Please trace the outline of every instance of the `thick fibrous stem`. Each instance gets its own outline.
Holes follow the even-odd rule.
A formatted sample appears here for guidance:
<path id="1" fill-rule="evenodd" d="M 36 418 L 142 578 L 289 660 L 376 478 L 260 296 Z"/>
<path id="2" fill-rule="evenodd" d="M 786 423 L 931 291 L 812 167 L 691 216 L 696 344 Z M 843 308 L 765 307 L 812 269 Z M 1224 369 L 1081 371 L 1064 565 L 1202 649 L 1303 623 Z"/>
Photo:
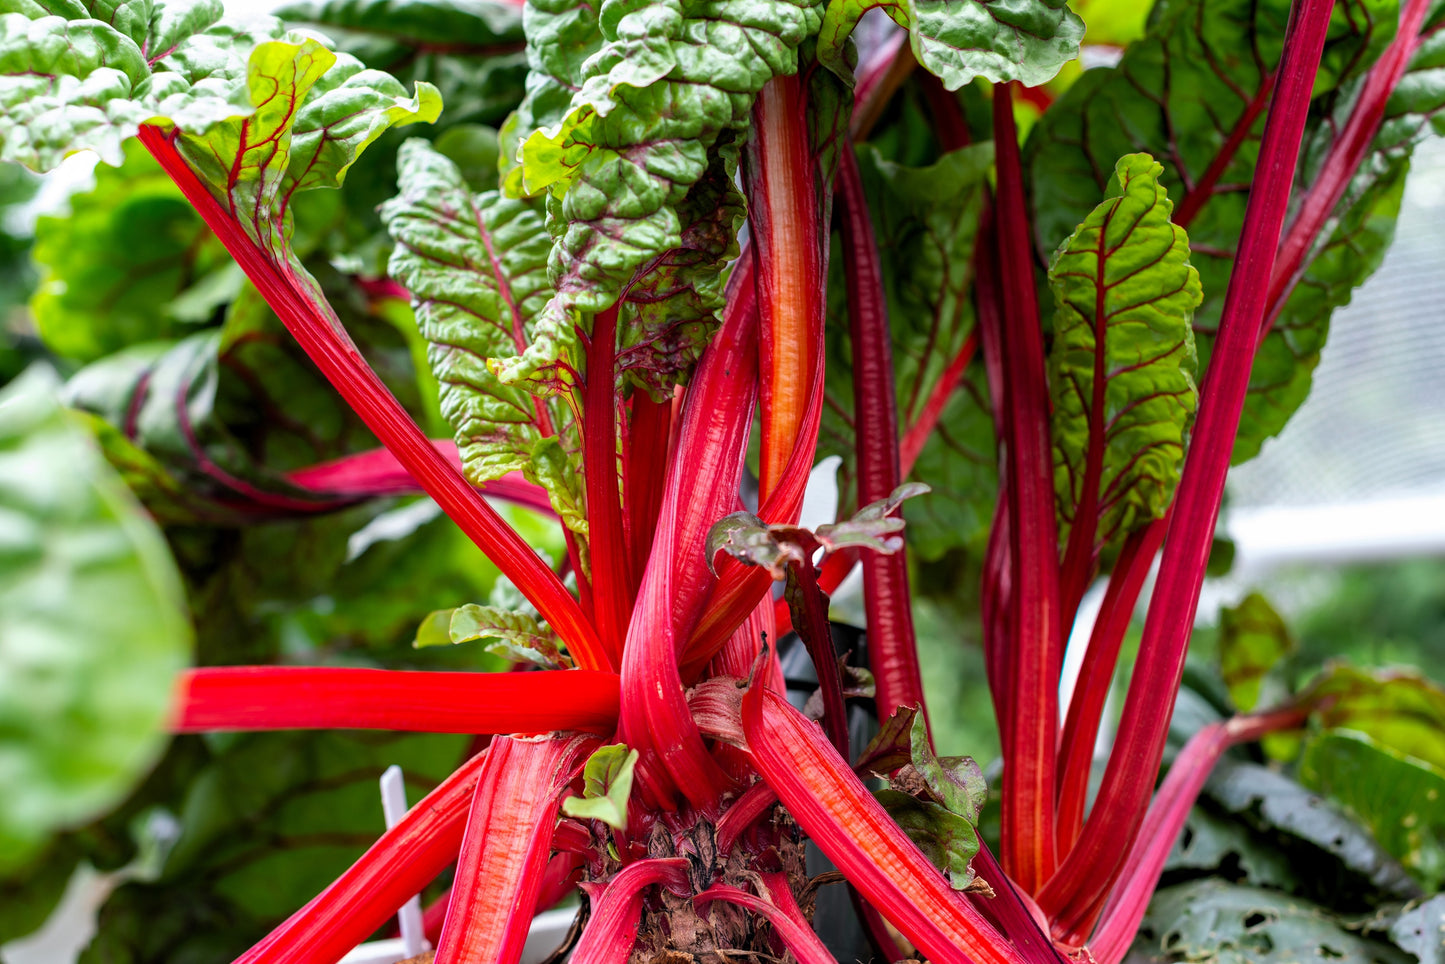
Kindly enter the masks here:
<path id="1" fill-rule="evenodd" d="M 838 190 L 841 235 L 852 347 L 855 439 L 859 506 L 886 498 L 901 482 L 896 395 L 893 373 L 892 342 L 878 251 L 857 162 L 850 144 L 839 153 Z M 881 717 L 902 706 L 923 706 L 923 690 L 912 621 L 906 556 L 902 550 L 891 554 L 865 553 L 862 559 L 869 659 L 876 683 L 876 703 Z"/>
<path id="2" fill-rule="evenodd" d="M 587 353 L 588 360 L 584 396 L 584 485 L 586 490 L 593 606 L 600 638 L 612 666 L 620 666 L 622 646 L 632 605 L 628 565 L 615 562 L 624 548 L 623 520 L 619 494 L 614 368 L 618 308 L 614 306 L 594 316 L 592 334 Z"/>
<path id="3" fill-rule="evenodd" d="M 1010 643 L 1006 657 L 1010 704 L 1002 736 L 1006 762 L 1002 796 L 1002 858 L 1004 868 L 1026 892 L 1036 892 L 1056 866 L 1054 830 L 1055 766 L 1058 717 L 1057 693 L 1062 645 L 1048 389 L 1020 160 L 1009 85 L 994 86 L 993 115 L 997 164 L 996 227 L 1003 312 L 1002 341 L 1005 376 L 1006 483 L 1011 539 Z"/>
<path id="4" fill-rule="evenodd" d="M 1149 799 L 1150 783 L 1140 775 L 1157 772 L 1197 605 L 1267 298 L 1267 283 L 1273 269 L 1312 90 L 1334 0 L 1302 0 L 1294 8 L 1239 245 L 1210 366 L 1201 394 L 1198 417 L 1185 463 L 1135 669 L 1114 749 L 1096 802 L 1076 846 L 1039 896 L 1041 906 L 1055 918 L 1055 937 L 1081 943 L 1092 926 L 1099 896 L 1119 878 L 1127 851 L 1136 838 Z"/>

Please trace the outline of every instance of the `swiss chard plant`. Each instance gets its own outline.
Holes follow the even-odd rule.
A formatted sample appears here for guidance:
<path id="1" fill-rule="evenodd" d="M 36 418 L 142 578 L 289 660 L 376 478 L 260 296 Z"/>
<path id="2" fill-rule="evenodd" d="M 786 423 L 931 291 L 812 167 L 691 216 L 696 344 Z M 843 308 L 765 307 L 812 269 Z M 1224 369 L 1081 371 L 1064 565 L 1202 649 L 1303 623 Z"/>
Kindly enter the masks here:
<path id="1" fill-rule="evenodd" d="M 1229 696 L 1180 746 L 1168 740 L 1228 470 L 1280 430 L 1306 395 L 1332 313 L 1375 268 L 1389 243 L 1411 154 L 1445 104 L 1445 5 L 1428 0 L 1157 0 L 1146 19 L 1129 4 L 1051 0 L 675 0 L 653 3 L 338 0 L 283 9 L 281 19 L 227 20 L 218 0 L 0 0 L 0 159 L 45 172 L 80 150 L 102 159 L 94 187 L 37 228 L 35 326 L 65 385 L 33 371 L 0 398 L 0 863 L 16 927 L 40 922 L 77 861 L 123 863 L 130 828 L 167 807 L 182 829 L 162 868 L 107 903 L 92 959 L 336 963 L 424 890 L 436 962 L 517 962 L 535 912 L 581 891 L 572 962 L 833 958 L 809 924 L 819 879 L 806 873 L 805 840 L 838 868 L 880 961 L 1122 961 L 1137 934 L 1170 916 L 1148 903 L 1215 765 L 1261 737 L 1349 808 L 1404 862 L 1399 897 L 1445 878 L 1392 823 L 1397 810 L 1348 784 L 1351 767 L 1375 767 L 1427 798 L 1440 771 L 1438 693 L 1417 680 L 1336 669 L 1303 687 L 1264 685 L 1283 638 L 1238 616 L 1222 652 Z M 942 754 L 929 723 L 910 585 L 963 585 L 977 607 L 1004 768 L 992 789 L 972 759 Z M 353 813 L 366 776 L 395 758 L 430 792 L 380 838 Z M 1125 635 L 1157 558 L 1143 635 L 1106 760 L 1094 753 Z M 860 570 L 867 654 L 835 650 L 828 596 Z M 810 474 L 823 455 L 840 455 L 838 519 L 800 525 Z M 776 652 L 793 632 L 817 671 L 816 697 L 795 709 Z M 863 747 L 850 736 L 850 706 L 872 710 L 878 735 Z M 1060 696 L 1065 645 L 1082 647 L 1080 679 Z M 1079 626 L 1085 590 L 1106 585 L 1098 618 Z M 996 844 L 980 828 L 987 797 L 999 807 Z M 162 726 L 179 736 L 155 769 Z"/>

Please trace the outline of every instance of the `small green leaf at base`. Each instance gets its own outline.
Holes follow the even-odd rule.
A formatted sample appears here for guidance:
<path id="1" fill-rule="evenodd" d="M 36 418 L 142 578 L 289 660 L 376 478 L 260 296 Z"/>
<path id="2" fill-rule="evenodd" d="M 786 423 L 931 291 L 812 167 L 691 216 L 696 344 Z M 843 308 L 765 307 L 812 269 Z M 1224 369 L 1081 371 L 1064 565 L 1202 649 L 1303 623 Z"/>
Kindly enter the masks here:
<path id="1" fill-rule="evenodd" d="M 562 801 L 562 812 L 568 816 L 580 819 L 597 819 L 620 831 L 627 829 L 627 805 L 633 782 L 634 769 L 639 758 L 639 752 L 622 744 L 615 744 L 600 748 L 590 757 L 583 770 L 584 788 L 583 797 L 570 796 Z"/>

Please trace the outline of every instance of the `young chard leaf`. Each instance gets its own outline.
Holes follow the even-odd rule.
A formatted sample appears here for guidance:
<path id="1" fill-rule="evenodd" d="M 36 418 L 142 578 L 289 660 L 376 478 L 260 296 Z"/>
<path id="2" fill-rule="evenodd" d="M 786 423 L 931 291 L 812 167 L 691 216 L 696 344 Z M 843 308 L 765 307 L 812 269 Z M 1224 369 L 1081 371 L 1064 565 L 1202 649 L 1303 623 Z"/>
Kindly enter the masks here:
<path id="1" fill-rule="evenodd" d="M 440 382 L 442 411 L 454 428 L 466 475 L 474 482 L 490 481 L 517 470 L 547 490 L 555 509 L 573 531 L 586 535 L 578 435 L 567 406 L 529 394 L 529 386 L 507 385 L 495 374 L 497 367 L 515 360 L 534 339 L 539 315 L 551 292 L 545 269 L 550 243 L 538 204 L 505 198 L 496 191 L 473 194 L 455 164 L 422 139 L 404 142 L 398 156 L 400 193 L 382 207 L 382 217 L 396 244 L 389 266 L 392 276 L 411 291 L 418 326 L 429 343 L 428 358 Z M 572 382 L 572 375 L 559 375 L 557 389 Z"/>
<path id="2" fill-rule="evenodd" d="M 1197 403 L 1191 314 L 1202 298 L 1198 274 L 1189 263 L 1189 242 L 1184 230 L 1170 221 L 1172 206 L 1159 179 L 1164 169 L 1146 154 L 1129 154 L 1119 160 L 1104 199 L 1061 246 L 1051 262 L 1049 276 L 1057 307 L 1050 361 L 1055 484 L 1061 543 L 1066 543 L 1064 578 L 1081 595 L 1101 555 L 1113 555 L 1130 532 L 1165 514 L 1177 486 L 1188 426 Z"/>
<path id="3" fill-rule="evenodd" d="M 431 645 L 467 643 L 480 640 L 485 642 L 487 651 L 513 662 L 528 662 L 547 669 L 571 668 L 571 661 L 562 651 L 557 636 L 534 614 L 474 604 L 468 604 L 452 610 L 444 610 L 429 615 L 418 632 L 415 645 L 420 648 Z"/>
<path id="4" fill-rule="evenodd" d="M 895 23 L 909 31 L 911 47 L 919 64 L 942 80 L 946 89 L 953 91 L 979 76 L 995 83 L 1016 80 L 1033 87 L 1050 81 L 1064 64 L 1077 58 L 1085 24 L 1063 0 L 1030 0 L 1006 5 L 977 0 L 831 0 L 819 33 L 819 60 L 835 67 L 842 64 L 844 42 L 865 12 L 880 6 Z"/>
<path id="5" fill-rule="evenodd" d="M 640 755 L 638 751 L 621 744 L 612 744 L 599 749 L 592 754 L 583 768 L 584 791 L 582 797 L 570 796 L 562 801 L 562 812 L 568 816 L 581 819 L 597 819 L 620 831 L 627 830 L 627 806 L 632 788 L 634 770 Z"/>

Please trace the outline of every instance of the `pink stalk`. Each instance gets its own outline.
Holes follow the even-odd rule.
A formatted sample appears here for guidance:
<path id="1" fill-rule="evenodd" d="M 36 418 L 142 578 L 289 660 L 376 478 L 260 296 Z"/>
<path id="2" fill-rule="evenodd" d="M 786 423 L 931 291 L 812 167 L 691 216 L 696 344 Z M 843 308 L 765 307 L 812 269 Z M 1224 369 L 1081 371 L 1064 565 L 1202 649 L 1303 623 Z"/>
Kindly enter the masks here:
<path id="1" fill-rule="evenodd" d="M 993 114 L 997 174 L 996 221 L 1001 287 L 1004 296 L 1003 357 L 1006 370 L 1007 441 L 1005 446 L 1011 541 L 1011 641 L 1007 655 L 1010 701 L 1003 737 L 1006 764 L 1002 789 L 1002 866 L 1030 894 L 1051 875 L 1057 863 L 1054 820 L 1055 766 L 1058 719 L 1057 696 L 1062 644 L 1052 454 L 1049 430 L 1049 400 L 1030 237 L 1010 85 L 994 85 Z"/>
<path id="2" fill-rule="evenodd" d="M 694 903 L 700 908 L 720 899 L 734 904 L 761 916 L 769 922 L 783 945 L 800 964 L 835 964 L 835 959 L 805 920 L 789 888 L 786 876 L 779 873 L 767 873 L 759 876 L 768 893 L 766 897 L 755 895 L 726 884 L 716 884 L 694 898 Z"/>
<path id="3" fill-rule="evenodd" d="M 1251 716 L 1240 716 L 1204 727 L 1191 737 L 1174 761 L 1149 810 L 1139 836 L 1129 854 L 1120 877 L 1124 884 L 1109 894 L 1089 948 L 1098 964 L 1121 964 L 1133 942 L 1171 850 L 1197 798 L 1215 765 L 1226 750 L 1243 743 L 1257 740 L 1266 734 L 1302 726 L 1308 717 L 1307 709 L 1290 708 Z"/>
<path id="4" fill-rule="evenodd" d="M 971 894 L 975 906 L 1031 960 L 1052 961 L 1056 964 L 1065 964 L 1065 958 L 1054 945 L 1048 931 L 1047 921 L 1033 900 L 1020 892 L 1012 880 L 1005 874 L 986 844 L 980 841 L 980 848 L 970 864 L 978 878 L 992 887 L 993 896 Z"/>
<path id="5" fill-rule="evenodd" d="M 722 855 L 730 854 L 739 839 L 773 808 L 777 801 L 777 796 L 766 782 L 760 781 L 748 788 L 725 812 L 716 825 L 718 853 Z"/>
<path id="6" fill-rule="evenodd" d="M 797 582 L 797 592 L 801 597 L 801 624 L 796 627 L 815 669 L 823 704 L 822 723 L 830 741 L 843 759 L 850 759 L 848 722 L 840 671 L 827 614 L 827 602 L 817 586 L 815 571 L 810 561 L 792 566 Z"/>
<path id="7" fill-rule="evenodd" d="M 328 305 L 317 298 L 286 262 L 256 245 L 182 158 L 171 138 L 154 125 L 141 125 L 138 137 L 221 241 L 306 353 L 348 404 L 446 512 L 500 569 L 523 591 L 562 638 L 582 668 L 600 670 L 609 668 L 597 635 L 559 579 L 432 444 L 366 362 Z"/>
<path id="8" fill-rule="evenodd" d="M 902 476 L 907 478 L 928 439 L 936 428 L 953 393 L 961 383 L 964 375 L 976 352 L 979 340 L 976 327 L 965 340 L 957 355 L 950 361 L 915 418 L 908 426 L 900 442 L 900 466 Z"/>
<path id="9" fill-rule="evenodd" d="M 594 901 L 591 916 L 579 942 L 569 957 L 570 964 L 626 964 L 636 940 L 643 907 L 643 890 L 654 885 L 664 885 L 683 896 L 690 890 L 689 863 L 685 857 L 642 859 L 626 866 L 607 885 L 600 898 Z"/>
<path id="10" fill-rule="evenodd" d="M 849 135 L 855 141 L 865 141 L 894 94 L 918 64 L 908 44 L 906 31 L 896 31 L 875 50 L 867 62 L 860 64 L 856 72 L 856 82 L 854 90 L 854 107 L 850 120 Z"/>
<path id="11" fill-rule="evenodd" d="M 435 957 L 437 964 L 485 961 L 491 964 L 516 964 L 525 943 L 551 847 L 558 798 L 582 766 L 585 756 L 600 743 L 596 738 L 559 734 L 530 740 L 504 737 L 494 741 L 473 798 L 448 910 Z"/>
<path id="12" fill-rule="evenodd" d="M 334 964 L 391 918 L 404 903 L 421 890 L 458 857 L 468 810 L 488 754 L 482 753 L 467 762 L 413 808 L 337 880 L 236 960 L 235 964 Z"/>
<path id="13" fill-rule="evenodd" d="M 583 858 L 580 854 L 572 852 L 554 852 L 548 861 L 542 874 L 533 913 L 540 913 L 554 906 L 577 890 L 583 864 Z M 553 847 L 554 851 L 560 850 L 554 842 Z"/>
<path id="14" fill-rule="evenodd" d="M 885 301 L 881 263 L 855 153 L 847 143 L 839 153 L 838 176 L 840 223 L 852 349 L 858 505 L 865 505 L 887 497 L 901 482 L 898 423 L 891 345 L 892 337 Z M 864 553 L 862 560 L 869 658 L 876 685 L 876 704 L 881 718 L 904 706 L 924 707 L 923 690 L 911 612 L 906 554 L 902 551 L 892 554 Z"/>
<path id="15" fill-rule="evenodd" d="M 1371 148 L 1381 126 L 1389 98 L 1404 75 L 1420 42 L 1420 33 L 1431 6 L 1430 0 L 1409 0 L 1403 5 L 1396 36 L 1370 70 L 1344 129 L 1335 140 L 1318 175 L 1308 189 L 1283 241 L 1269 284 L 1268 310 L 1260 337 L 1266 333 L 1308 267 L 1307 258 Z"/>
<path id="16" fill-rule="evenodd" d="M 618 680 L 614 674 L 582 670 L 493 673 L 407 671 L 359 668 L 259 666 L 193 669 L 178 676 L 176 712 L 170 729 L 179 733 L 219 730 L 267 730 L 317 728 L 355 728 L 423 732 L 482 733 L 534 733 L 567 728 L 609 733 L 618 719 Z"/>
<path id="17" fill-rule="evenodd" d="M 895 823 L 827 741 L 821 730 L 789 705 L 784 698 L 756 686 L 749 689 L 742 703 L 743 725 L 755 766 L 801 827 L 870 902 L 916 946 L 937 964 L 1011 964 L 1026 960 L 957 893 Z"/>
<path id="18" fill-rule="evenodd" d="M 1138 833 L 1149 798 L 1149 784 L 1140 774 L 1157 773 L 1193 623 L 1267 298 L 1267 282 L 1272 272 L 1311 95 L 1334 0 L 1300 0 L 1293 9 L 1274 98 L 1266 124 L 1260 156 L 1211 363 L 1201 394 L 1198 417 L 1181 478 L 1140 651 L 1114 747 L 1099 794 L 1078 841 L 1061 868 L 1039 895 L 1039 902 L 1055 921 L 1055 937 L 1078 944 L 1087 936 L 1097 895 L 1111 888 Z"/>
<path id="19" fill-rule="evenodd" d="M 422 490 L 415 479 L 386 448 L 378 448 L 292 471 L 286 475 L 286 480 L 297 487 L 340 498 L 357 499 L 420 494 Z M 553 517 L 555 512 L 544 489 L 524 479 L 520 472 L 511 472 L 501 478 L 478 486 L 486 497 L 502 499 Z M 430 443 L 460 472 L 461 461 L 454 441 L 433 438 Z"/>
<path id="20" fill-rule="evenodd" d="M 1074 844 L 1082 827 L 1095 742 L 1122 643 L 1147 576 L 1168 528 L 1168 515 L 1129 535 L 1115 563 L 1098 616 L 1093 627 L 1079 675 L 1067 711 L 1060 749 L 1057 842 L 1066 853 Z"/>
<path id="21" fill-rule="evenodd" d="M 633 394 L 625 462 L 623 522 L 629 561 L 629 578 L 634 599 L 650 554 L 665 487 L 672 422 L 672 398 L 655 403 L 646 392 L 638 391 Z"/>
<path id="22" fill-rule="evenodd" d="M 601 642 L 613 667 L 621 665 L 621 650 L 632 605 L 632 599 L 619 493 L 614 369 L 617 328 L 617 306 L 594 315 L 592 336 L 587 351 L 587 367 L 584 400 L 584 483 L 586 491 L 594 614 Z"/>

